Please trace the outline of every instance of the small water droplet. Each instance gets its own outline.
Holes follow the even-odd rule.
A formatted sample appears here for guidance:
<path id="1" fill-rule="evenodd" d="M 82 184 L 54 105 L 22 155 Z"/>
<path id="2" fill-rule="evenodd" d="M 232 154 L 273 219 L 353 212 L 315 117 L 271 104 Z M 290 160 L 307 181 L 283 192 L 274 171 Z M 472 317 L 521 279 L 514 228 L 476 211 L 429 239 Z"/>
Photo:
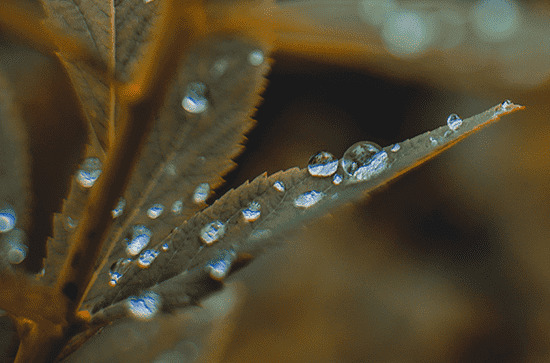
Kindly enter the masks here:
<path id="1" fill-rule="evenodd" d="M 429 139 L 432 146 L 436 146 L 438 145 L 438 141 L 432 136 L 431 135 Z"/>
<path id="2" fill-rule="evenodd" d="M 280 192 L 284 192 L 285 191 L 285 187 L 283 183 L 280 181 L 276 181 L 273 185 L 273 186 L 276 190 Z"/>
<path id="3" fill-rule="evenodd" d="M 122 215 L 123 212 L 126 205 L 126 201 L 124 198 L 120 198 L 117 204 L 113 210 L 111 212 L 113 218 L 117 218 Z"/>
<path id="4" fill-rule="evenodd" d="M 338 167 L 338 160 L 329 152 L 322 151 L 311 157 L 308 163 L 308 171 L 310 175 L 318 177 L 325 177 L 333 175 L 336 171 Z"/>
<path id="5" fill-rule="evenodd" d="M 388 157 L 387 153 L 377 144 L 370 142 L 363 141 L 353 145 L 345 152 L 341 162 L 341 164 L 346 176 L 357 181 L 364 181 L 383 171 L 387 167 Z"/>
<path id="6" fill-rule="evenodd" d="M 138 266 L 142 268 L 148 268 L 150 265 L 158 255 L 159 251 L 149 249 L 144 251 L 140 254 L 138 261 Z"/>
<path id="7" fill-rule="evenodd" d="M 333 184 L 335 185 L 339 185 L 342 181 L 343 179 L 342 175 L 338 174 L 334 174 L 333 180 Z"/>
<path id="8" fill-rule="evenodd" d="M 235 256 L 234 252 L 226 250 L 222 250 L 215 259 L 209 261 L 206 267 L 206 270 L 211 278 L 217 280 L 223 280 L 227 275 L 230 269 Z"/>
<path id="9" fill-rule="evenodd" d="M 111 265 L 109 273 L 110 278 L 109 285 L 114 287 L 115 286 L 116 286 L 121 277 L 130 269 L 132 260 L 128 258 L 121 258 Z"/>
<path id="10" fill-rule="evenodd" d="M 200 183 L 196 188 L 193 194 L 192 198 L 194 203 L 199 204 L 204 203 L 206 200 L 210 191 L 210 187 L 208 183 Z"/>
<path id="11" fill-rule="evenodd" d="M 303 208 L 308 208 L 314 205 L 320 201 L 325 195 L 325 193 L 313 190 L 308 192 L 307 192 L 300 195 L 294 200 L 294 204 L 296 207 Z"/>
<path id="12" fill-rule="evenodd" d="M 169 245 L 168 243 L 164 243 L 161 247 L 162 250 L 164 251 L 168 251 L 169 249 Z"/>
<path id="13" fill-rule="evenodd" d="M 172 213 L 176 214 L 180 214 L 182 212 L 183 208 L 183 201 L 179 200 L 178 200 L 174 202 L 171 208 Z"/>
<path id="14" fill-rule="evenodd" d="M 206 225 L 201 229 L 200 236 L 203 241 L 208 245 L 213 243 L 220 239 L 225 233 L 225 224 L 218 220 L 216 220 Z"/>
<path id="15" fill-rule="evenodd" d="M 17 220 L 15 211 L 10 207 L 7 207 L 1 210 L 0 211 L 0 233 L 5 233 L 10 231 L 15 227 L 16 223 Z"/>
<path id="16" fill-rule="evenodd" d="M 455 131 L 462 125 L 463 121 L 458 115 L 453 113 L 454 114 L 450 114 L 447 119 L 447 124 L 450 130 Z"/>
<path id="17" fill-rule="evenodd" d="M 110 271 L 109 274 L 110 277 L 109 284 L 111 287 L 115 287 L 120 279 L 123 275 L 119 273 L 114 271 Z"/>
<path id="18" fill-rule="evenodd" d="M 151 231 L 146 227 L 142 225 L 134 226 L 133 231 L 132 239 L 128 243 L 126 250 L 129 255 L 134 256 L 140 253 L 142 249 L 146 247 L 149 242 L 151 238 Z"/>
<path id="19" fill-rule="evenodd" d="M 512 101 L 508 100 L 504 100 L 499 106 L 500 110 L 502 111 L 506 111 L 511 108 L 513 104 Z"/>
<path id="20" fill-rule="evenodd" d="M 157 218 L 162 214 L 164 210 L 164 206 L 162 204 L 156 203 L 148 209 L 147 214 L 148 217 L 152 219 L 156 219 Z"/>
<path id="21" fill-rule="evenodd" d="M 161 305 L 161 299 L 159 295 L 151 291 L 147 291 L 139 296 L 132 296 L 128 298 L 127 303 L 127 307 L 131 315 L 135 318 L 142 320 L 149 320 L 156 315 Z"/>
<path id="22" fill-rule="evenodd" d="M 248 206 L 248 207 L 242 210 L 242 214 L 244 218 L 247 222 L 250 222 L 255 221 L 260 217 L 261 211 L 260 212 L 261 206 L 259 202 L 253 201 Z"/>
<path id="23" fill-rule="evenodd" d="M 6 256 L 9 263 L 14 264 L 18 264 L 22 262 L 27 256 L 28 248 L 25 243 L 26 243 L 26 235 L 22 230 L 18 229 L 14 229 L 5 236 L 4 243 L 7 249 L 7 253 Z"/>
<path id="24" fill-rule="evenodd" d="M 78 225 L 78 221 L 74 219 L 71 217 L 67 217 L 66 224 L 66 228 L 67 226 L 69 230 L 76 228 Z"/>
<path id="25" fill-rule="evenodd" d="M 191 82 L 186 89 L 186 93 L 182 101 L 182 106 L 187 112 L 196 114 L 204 112 L 208 108 L 209 104 L 208 100 L 206 96 L 207 88 L 205 84 L 201 82 Z"/>
<path id="26" fill-rule="evenodd" d="M 155 0 L 144 0 L 142 1 L 146 4 L 151 2 Z"/>
<path id="27" fill-rule="evenodd" d="M 91 188 L 99 177 L 102 171 L 101 169 L 102 165 L 99 159 L 95 157 L 90 157 L 85 159 L 80 169 L 77 173 L 76 180 L 82 187 L 87 188 Z"/>
<path id="28" fill-rule="evenodd" d="M 401 147 L 399 143 L 397 143 L 393 145 L 391 149 L 392 152 L 396 152 L 400 150 Z"/>
<path id="29" fill-rule="evenodd" d="M 261 65 L 264 61 L 264 54 L 262 50 L 258 49 L 257 49 L 248 54 L 248 61 L 251 65 L 256 66 L 257 66 Z"/>

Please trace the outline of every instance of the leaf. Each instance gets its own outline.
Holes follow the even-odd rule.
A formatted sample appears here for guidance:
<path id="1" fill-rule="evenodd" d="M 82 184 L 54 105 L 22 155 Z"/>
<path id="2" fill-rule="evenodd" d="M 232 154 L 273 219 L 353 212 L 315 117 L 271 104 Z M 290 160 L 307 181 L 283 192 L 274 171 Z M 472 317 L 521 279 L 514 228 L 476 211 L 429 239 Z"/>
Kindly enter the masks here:
<path id="1" fill-rule="evenodd" d="M 228 266 L 245 257 L 255 256 L 273 242 L 284 238 L 288 233 L 312 219 L 338 206 L 353 201 L 428 160 L 484 126 L 498 120 L 501 116 L 524 108 L 507 101 L 463 122 L 454 132 L 447 125 L 402 142 L 398 151 L 392 151 L 393 146 L 386 146 L 378 155 L 386 155 L 384 167 L 377 168 L 370 178 L 359 182 L 348 177 L 336 186 L 332 177 L 323 178 L 311 176 L 306 169 L 292 169 L 269 176 L 261 175 L 253 181 L 228 192 L 211 206 L 194 216 L 156 245 L 155 249 L 160 252 L 148 268 L 141 268 L 133 261 L 116 286 L 89 303 L 88 308 L 93 314 L 93 319 L 98 322 L 111 320 L 126 313 L 127 298 L 148 291 L 159 295 L 164 311 L 195 303 L 201 298 L 222 286 L 217 280 L 224 278 L 212 273 L 212 263 L 221 260 Z M 199 237 L 204 227 L 214 221 L 219 221 L 224 224 L 225 230 L 213 243 L 206 243 Z M 241 211 L 254 201 L 259 203 L 261 214 L 258 220 L 251 222 L 245 221 Z M 312 191 L 322 198 L 305 209 L 300 201 L 303 195 Z M 168 251 L 161 251 L 163 243 L 168 243 Z M 275 182 L 281 182 L 285 189 L 276 188 Z M 343 175 L 341 164 L 338 173 Z"/>
<path id="2" fill-rule="evenodd" d="M 199 184 L 206 183 L 213 189 L 219 186 L 223 181 L 221 177 L 236 165 L 231 159 L 241 152 L 245 134 L 254 124 L 250 116 L 260 99 L 259 94 L 266 84 L 263 75 L 268 71 L 268 63 L 262 60 L 267 50 L 262 45 L 237 36 L 223 35 L 211 37 L 200 42 L 190 53 L 183 64 L 169 97 L 153 129 L 123 197 L 126 205 L 123 214 L 115 220 L 109 241 L 110 245 L 103 254 L 104 260 L 96 272 L 97 279 L 88 296 L 103 295 L 109 288 L 109 268 L 120 259 L 128 258 L 127 247 L 135 226 L 146 226 L 151 233 L 151 244 L 157 243 L 172 230 L 205 206 L 204 202 L 197 203 L 193 202 L 193 193 Z M 183 109 L 181 105 L 189 85 L 199 81 L 204 83 L 208 91 L 208 108 L 203 112 L 193 114 Z M 154 205 L 163 206 L 162 214 L 154 219 L 148 217 L 148 209 Z M 251 54 L 259 57 L 251 63 L 249 59 Z M 175 202 L 179 207 L 175 213 Z"/>
<path id="3" fill-rule="evenodd" d="M 29 221 L 27 216 L 30 202 L 29 157 L 25 134 L 22 122 L 13 102 L 7 81 L 0 77 L 0 200 L 0 231 L 8 233 L 0 233 L 1 241 L 0 245 L 1 251 L 0 266 L 9 260 L 13 263 L 20 258 L 13 259 L 13 256 L 5 259 L 8 251 L 16 250 L 22 253 L 17 257 L 24 257 L 26 254 L 23 237 L 20 233 L 28 228 Z"/>

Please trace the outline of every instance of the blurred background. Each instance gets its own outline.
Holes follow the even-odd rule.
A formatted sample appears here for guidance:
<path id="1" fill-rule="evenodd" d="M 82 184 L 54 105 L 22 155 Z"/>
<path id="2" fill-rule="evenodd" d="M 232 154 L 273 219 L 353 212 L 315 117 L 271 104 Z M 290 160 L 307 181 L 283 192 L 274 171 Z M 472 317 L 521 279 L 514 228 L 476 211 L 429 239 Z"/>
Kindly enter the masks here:
<path id="1" fill-rule="evenodd" d="M 109 328 L 74 359 L 148 359 L 152 361 L 260 361 L 487 362 L 550 362 L 550 123 L 549 81 L 550 73 L 550 5 L 545 1 L 493 0 L 463 1 L 313 0 L 279 2 L 276 14 L 290 21 L 309 23 L 308 28 L 293 32 L 290 26 L 280 28 L 268 87 L 256 116 L 258 124 L 249 135 L 246 152 L 237 159 L 239 167 L 227 176 L 228 183 L 217 195 L 265 171 L 270 173 L 296 166 L 304 167 L 311 155 L 323 149 L 340 157 L 355 141 L 368 140 L 387 146 L 444 124 L 449 113 L 466 118 L 508 99 L 527 107 L 525 111 L 506 117 L 364 200 L 338 210 L 297 232 L 280 246 L 229 278 L 226 289 L 198 307 L 148 323 L 123 321 Z M 38 54 L 8 36 L 0 44 L 0 70 L 11 81 L 30 133 L 35 202 L 32 219 L 37 220 L 26 268 L 38 272 L 44 251 L 40 241 L 49 231 L 52 211 L 57 211 L 66 188 L 67 166 L 78 162 L 78 145 L 85 140 L 85 130 L 65 75 L 54 59 Z M 174 342 L 168 351 L 156 349 L 156 344 L 170 336 Z M 107 347 L 105 357 L 98 353 L 98 347 Z"/>

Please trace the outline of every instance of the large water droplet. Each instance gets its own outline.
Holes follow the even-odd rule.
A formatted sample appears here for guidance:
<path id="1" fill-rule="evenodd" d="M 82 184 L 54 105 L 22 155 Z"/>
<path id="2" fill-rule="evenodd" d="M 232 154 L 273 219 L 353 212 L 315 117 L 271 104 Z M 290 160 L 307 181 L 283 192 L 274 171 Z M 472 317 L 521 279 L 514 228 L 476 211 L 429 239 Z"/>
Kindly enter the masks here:
<path id="1" fill-rule="evenodd" d="M 455 131 L 462 125 L 463 121 L 458 115 L 453 113 L 454 114 L 450 114 L 447 119 L 447 124 L 450 130 Z"/>
<path id="2" fill-rule="evenodd" d="M 129 255 L 134 256 L 140 253 L 142 249 L 146 247 L 149 242 L 151 238 L 151 231 L 146 227 L 142 225 L 134 226 L 133 231 L 132 239 L 128 243 L 126 250 Z"/>
<path id="3" fill-rule="evenodd" d="M 25 243 L 26 243 L 26 236 L 24 232 L 19 229 L 14 229 L 5 236 L 4 243 L 7 249 L 7 253 L 6 256 L 9 263 L 14 264 L 18 264 L 22 262 L 27 256 L 28 248 Z"/>
<path id="4" fill-rule="evenodd" d="M 280 192 L 284 192 L 285 191 L 285 187 L 283 183 L 280 181 L 276 181 L 273 185 L 273 186 L 276 190 Z"/>
<path id="5" fill-rule="evenodd" d="M 251 222 L 256 220 L 260 217 L 261 211 L 260 212 L 261 206 L 259 202 L 253 201 L 248 206 L 248 207 L 242 210 L 242 214 L 243 216 L 246 221 Z"/>
<path id="6" fill-rule="evenodd" d="M 217 257 L 209 262 L 206 267 L 206 269 L 212 279 L 219 280 L 223 280 L 227 275 L 230 269 L 235 256 L 234 252 L 226 250 L 224 250 L 219 253 Z"/>
<path id="7" fill-rule="evenodd" d="M 341 163 L 346 176 L 358 181 L 366 180 L 379 173 L 385 169 L 387 165 L 388 159 L 387 153 L 377 144 L 370 142 L 363 141 L 352 145 L 344 154 Z"/>
<path id="8" fill-rule="evenodd" d="M 329 152 L 322 151 L 311 157 L 308 163 L 308 170 L 310 175 L 320 177 L 325 177 L 333 175 L 336 171 L 338 167 L 338 160 Z"/>
<path id="9" fill-rule="evenodd" d="M 159 295 L 151 291 L 145 291 L 142 295 L 129 297 L 127 301 L 127 307 L 131 315 L 135 318 L 142 320 L 148 320 L 155 316 L 159 309 L 161 305 L 161 299 Z"/>
<path id="10" fill-rule="evenodd" d="M 150 265 L 158 255 L 159 251 L 149 249 L 144 251 L 140 254 L 138 261 L 138 266 L 144 268 L 148 268 Z"/>
<path id="11" fill-rule="evenodd" d="M 397 143 L 393 145 L 391 149 L 392 152 L 396 152 L 400 150 L 401 147 L 399 143 Z"/>
<path id="12" fill-rule="evenodd" d="M 225 231 L 225 224 L 218 220 L 216 220 L 206 225 L 201 229 L 200 236 L 203 241 L 207 244 L 211 244 L 215 242 L 220 239 L 224 235 Z"/>
<path id="13" fill-rule="evenodd" d="M 248 59 L 249 63 L 254 66 L 258 66 L 262 64 L 264 61 L 264 54 L 262 50 L 257 49 L 248 54 Z"/>
<path id="14" fill-rule="evenodd" d="M 188 112 L 196 114 L 201 113 L 207 110 L 209 104 L 208 100 L 206 96 L 207 88 L 205 84 L 201 82 L 191 82 L 186 89 L 186 93 L 182 101 L 182 107 Z"/>
<path id="15" fill-rule="evenodd" d="M 321 200 L 322 200 L 325 195 L 325 193 L 313 190 L 308 192 L 307 192 L 300 195 L 294 200 L 294 204 L 296 207 L 303 208 L 308 208 L 314 205 L 320 201 Z"/>
<path id="16" fill-rule="evenodd" d="M 196 188 L 193 194 L 192 198 L 194 203 L 199 204 L 204 203 L 206 200 L 210 191 L 210 187 L 208 183 L 200 183 Z"/>
<path id="17" fill-rule="evenodd" d="M 152 219 L 156 219 L 157 218 L 162 214 L 164 210 L 164 206 L 162 204 L 156 203 L 148 209 L 147 214 L 148 217 Z"/>
<path id="18" fill-rule="evenodd" d="M 176 200 L 172 205 L 171 209 L 172 213 L 176 214 L 180 214 L 182 212 L 183 208 L 183 201 L 179 200 Z"/>
<path id="19" fill-rule="evenodd" d="M 123 212 L 126 205 L 126 201 L 124 198 L 120 198 L 117 204 L 113 210 L 111 212 L 113 218 L 117 218 L 122 215 Z"/>
<path id="20" fill-rule="evenodd" d="M 333 179 L 333 183 L 334 185 L 338 185 L 342 182 L 343 178 L 342 175 L 338 174 L 334 174 Z"/>
<path id="21" fill-rule="evenodd" d="M 11 231 L 15 226 L 17 220 L 15 211 L 10 207 L 7 207 L 1 210 L 0 211 L 0 233 L 3 233 Z"/>
<path id="22" fill-rule="evenodd" d="M 92 157 L 85 159 L 80 169 L 77 173 L 76 180 L 82 187 L 87 188 L 91 188 L 99 177 L 102 171 L 101 169 L 102 165 L 99 159 L 95 157 Z"/>

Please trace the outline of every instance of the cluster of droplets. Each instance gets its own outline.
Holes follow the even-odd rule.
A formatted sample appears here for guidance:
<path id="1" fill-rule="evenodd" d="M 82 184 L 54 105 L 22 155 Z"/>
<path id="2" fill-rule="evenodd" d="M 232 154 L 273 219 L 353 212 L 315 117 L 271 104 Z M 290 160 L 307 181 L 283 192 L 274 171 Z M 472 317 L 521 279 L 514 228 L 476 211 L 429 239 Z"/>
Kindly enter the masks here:
<path id="1" fill-rule="evenodd" d="M 235 251 L 223 250 L 219 252 L 217 257 L 207 263 L 206 270 L 212 279 L 218 280 L 222 280 L 226 277 L 230 270 L 232 264 L 235 258 Z"/>
<path id="2" fill-rule="evenodd" d="M 197 204 L 201 204 L 205 202 L 208 197 L 210 191 L 210 187 L 208 183 L 202 183 L 198 185 L 194 191 L 192 198 L 193 202 Z"/>
<path id="3" fill-rule="evenodd" d="M 214 221 L 207 224 L 201 229 L 200 233 L 200 237 L 205 244 L 209 245 L 217 241 L 222 238 L 225 233 L 225 229 L 226 227 L 224 223 L 219 220 Z"/>
<path id="4" fill-rule="evenodd" d="M 131 316 L 137 319 L 142 320 L 149 320 L 154 317 L 159 310 L 161 306 L 161 299 L 159 295 L 151 291 L 146 291 L 139 296 L 132 296 L 128 298 L 126 304 Z"/>
<path id="5" fill-rule="evenodd" d="M 191 82 L 187 87 L 186 92 L 181 104 L 184 110 L 190 113 L 194 114 L 198 114 L 202 113 L 207 110 L 209 106 L 209 102 L 207 96 L 207 87 L 204 83 L 200 82 Z"/>
<path id="6" fill-rule="evenodd" d="M 102 170 L 102 165 L 100 160 L 96 157 L 90 157 L 85 159 L 77 173 L 76 180 L 78 184 L 85 188 L 91 188 L 95 183 L 101 174 Z"/>
<path id="7" fill-rule="evenodd" d="M 132 260 L 128 258 L 121 258 L 115 262 L 111 267 L 109 273 L 109 285 L 113 287 L 116 286 L 121 277 L 128 271 L 131 266 Z"/>
<path id="8" fill-rule="evenodd" d="M 252 201 L 246 208 L 242 210 L 242 214 L 244 219 L 248 222 L 252 222 L 257 220 L 260 216 L 261 212 L 261 204 L 255 201 Z"/>
<path id="9" fill-rule="evenodd" d="M 129 255 L 134 256 L 138 254 L 147 246 L 150 241 L 152 232 L 146 227 L 142 225 L 138 225 L 133 227 L 133 231 L 131 240 L 128 243 L 126 250 Z"/>

